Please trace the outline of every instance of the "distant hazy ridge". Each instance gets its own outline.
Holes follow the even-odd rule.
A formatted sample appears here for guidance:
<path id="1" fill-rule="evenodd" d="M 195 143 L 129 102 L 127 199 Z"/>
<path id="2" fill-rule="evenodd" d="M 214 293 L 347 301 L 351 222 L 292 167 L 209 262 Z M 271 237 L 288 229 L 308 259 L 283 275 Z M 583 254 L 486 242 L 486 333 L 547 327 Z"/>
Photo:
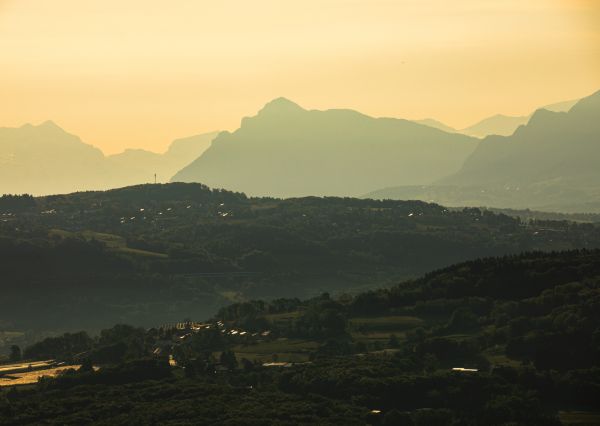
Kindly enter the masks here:
<path id="1" fill-rule="evenodd" d="M 331 195 L 354 196 L 395 183 L 410 184 L 424 184 L 433 182 L 459 170 L 464 160 L 475 148 L 478 139 L 455 133 L 447 133 L 431 127 L 406 120 L 387 118 L 374 118 L 349 110 L 308 111 L 288 100 L 281 98 L 268 103 L 255 117 L 243 119 L 241 127 L 233 133 L 222 132 L 202 156 L 174 176 L 173 181 L 197 182 L 256 195 L 287 197 L 310 195 Z"/>
<path id="2" fill-rule="evenodd" d="M 123 153 L 107 157 L 98 149 L 81 141 L 79 137 L 68 133 L 51 121 L 35 126 L 28 124 L 18 128 L 0 128 L 0 193 L 24 193 L 41 194 L 64 193 L 83 190 L 106 189 L 153 181 L 156 172 L 158 181 L 166 181 L 177 171 L 202 153 L 210 144 L 216 133 L 204 134 L 174 141 L 165 154 L 158 154 L 142 150 L 127 150 Z"/>
<path id="3" fill-rule="evenodd" d="M 384 189 L 368 194 L 369 197 L 382 198 L 420 199 L 452 206 L 465 205 L 485 205 L 497 207 L 526 208 L 569 211 L 600 211 L 600 91 L 581 100 L 567 112 L 555 112 L 543 109 L 536 111 L 526 125 L 520 127 L 511 136 L 489 136 L 484 139 L 458 172 L 427 186 L 401 186 Z"/>

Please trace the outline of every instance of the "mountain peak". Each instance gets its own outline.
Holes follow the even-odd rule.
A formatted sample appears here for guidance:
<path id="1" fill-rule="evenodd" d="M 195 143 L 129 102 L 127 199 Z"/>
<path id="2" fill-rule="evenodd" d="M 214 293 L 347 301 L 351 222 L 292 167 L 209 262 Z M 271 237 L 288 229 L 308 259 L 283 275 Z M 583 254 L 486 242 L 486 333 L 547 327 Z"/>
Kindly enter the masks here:
<path id="1" fill-rule="evenodd" d="M 39 125 L 38 127 L 53 128 L 62 130 L 55 122 L 51 120 L 47 120 Z"/>
<path id="2" fill-rule="evenodd" d="M 21 126 L 22 129 L 28 129 L 29 131 L 33 130 L 44 131 L 52 131 L 57 132 L 55 131 L 65 132 L 64 130 L 53 121 L 52 120 L 48 120 L 36 125 L 30 123 L 26 123 Z"/>
<path id="3" fill-rule="evenodd" d="M 288 99 L 283 97 L 279 97 L 267 103 L 262 109 L 259 114 L 270 113 L 272 112 L 277 113 L 287 113 L 292 112 L 303 111 L 302 107 Z"/>
<path id="4" fill-rule="evenodd" d="M 570 112 L 577 114 L 592 114 L 592 116 L 597 116 L 597 114 L 600 109 L 600 90 L 589 96 L 585 97 L 581 99 L 571 108 Z"/>
<path id="5" fill-rule="evenodd" d="M 552 118 L 556 116 L 557 113 L 547 110 L 543 108 L 540 108 L 535 111 L 531 116 L 527 124 L 528 126 L 533 124 L 537 124 L 539 122 L 546 122 L 547 120 L 551 120 Z"/>
<path id="6" fill-rule="evenodd" d="M 43 122 L 36 126 L 32 126 L 32 128 L 34 128 L 38 130 L 39 131 L 56 134 L 68 133 L 62 128 L 53 121 L 52 120 L 48 120 Z"/>

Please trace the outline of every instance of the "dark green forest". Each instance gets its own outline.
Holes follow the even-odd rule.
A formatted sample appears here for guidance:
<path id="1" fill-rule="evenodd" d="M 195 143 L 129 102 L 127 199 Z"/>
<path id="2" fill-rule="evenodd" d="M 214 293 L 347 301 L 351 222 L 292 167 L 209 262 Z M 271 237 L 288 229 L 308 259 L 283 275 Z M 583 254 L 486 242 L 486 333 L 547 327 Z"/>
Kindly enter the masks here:
<path id="1" fill-rule="evenodd" d="M 40 331 L 98 330 L 119 322 L 151 327 L 188 318 L 199 319 L 208 317 L 221 306 L 250 299 L 310 298 L 326 291 L 334 295 L 390 286 L 396 282 L 465 260 L 539 250 L 550 251 L 600 247 L 600 229 L 596 224 L 562 221 L 522 219 L 479 209 L 449 210 L 441 206 L 417 201 L 381 201 L 346 198 L 323 198 L 311 197 L 294 199 L 248 198 L 243 194 L 211 189 L 199 184 L 139 185 L 105 192 L 86 192 L 47 197 L 7 196 L 0 197 L 0 290 L 9 297 L 0 298 L 0 323 L 4 329 L 34 333 Z"/>
<path id="2" fill-rule="evenodd" d="M 146 329 L 123 325 L 112 326 L 94 337 L 83 331 L 47 338 L 23 349 L 23 356 L 30 360 L 51 358 L 82 365 L 53 379 L 42 379 L 36 386 L 7 388 L 0 394 L 0 424 L 212 424 L 243 425 L 252 424 L 517 425 L 594 424 L 600 398 L 600 250 L 577 250 L 547 253 L 539 252 L 480 259 L 456 264 L 386 288 L 335 297 L 325 293 L 309 299 L 288 298 L 242 302 L 222 307 L 208 322 Z M 568 423 L 574 413 L 586 413 L 593 423 Z M 307 358 L 291 362 L 292 351 L 301 352 Z M 267 360 L 255 356 L 266 347 Z M 177 366 L 169 367 L 169 354 Z M 456 367 L 472 369 L 454 372 Z"/>
<path id="3" fill-rule="evenodd" d="M 0 197 L 1 349 L 0 362 L 32 362 L 51 359 L 56 365 L 71 366 L 54 378 L 41 378 L 37 384 L 0 387 L 0 424 L 225 424 L 522 425 L 595 424 L 600 418 L 600 228 L 594 223 L 502 214 L 474 208 L 451 209 L 418 201 L 381 201 L 346 198 L 259 199 L 196 184 L 168 184 L 45 197 L 9 196 Z"/>

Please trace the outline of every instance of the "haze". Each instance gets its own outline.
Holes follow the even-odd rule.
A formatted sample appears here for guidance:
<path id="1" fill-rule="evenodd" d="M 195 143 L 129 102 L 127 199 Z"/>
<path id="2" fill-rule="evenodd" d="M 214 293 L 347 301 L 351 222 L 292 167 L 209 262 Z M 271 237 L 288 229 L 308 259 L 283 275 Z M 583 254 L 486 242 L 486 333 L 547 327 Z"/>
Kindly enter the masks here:
<path id="1" fill-rule="evenodd" d="M 340 0 L 176 1 L 131 1 L 21 0 L 0 2 L 0 85 L 2 126 L 18 126 L 28 122 L 37 123 L 51 119 L 107 153 L 121 152 L 126 146 L 163 152 L 173 139 L 202 132 L 237 128 L 241 117 L 259 109 L 268 100 L 284 95 L 308 108 L 350 107 L 373 116 L 389 116 L 413 119 L 432 117 L 460 129 L 494 113 L 527 115 L 540 105 L 586 96 L 600 87 L 600 6 L 598 2 L 569 0 L 460 0 L 449 2 L 442 0 Z"/>

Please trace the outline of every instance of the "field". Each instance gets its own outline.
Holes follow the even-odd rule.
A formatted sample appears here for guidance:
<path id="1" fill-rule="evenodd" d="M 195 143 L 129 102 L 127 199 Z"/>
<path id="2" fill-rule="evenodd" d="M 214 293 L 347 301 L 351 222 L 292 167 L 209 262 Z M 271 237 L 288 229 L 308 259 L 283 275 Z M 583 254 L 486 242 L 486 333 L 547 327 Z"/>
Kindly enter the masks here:
<path id="1" fill-rule="evenodd" d="M 29 363 L 23 362 L 22 363 L 4 364 L 0 365 L 0 374 L 9 371 L 17 369 L 24 369 L 29 367 L 34 368 L 40 368 L 47 367 L 51 365 L 53 361 L 51 360 L 47 360 L 43 361 L 37 361 Z"/>
<path id="2" fill-rule="evenodd" d="M 9 346 L 13 344 L 18 344 L 19 339 L 23 338 L 24 334 L 23 332 L 13 331 L 0 331 L 0 354 L 4 352 L 4 348 L 8 349 Z M 1 359 L 1 354 L 0 357 Z"/>
<path id="3" fill-rule="evenodd" d="M 591 426 L 600 424 L 600 412 L 584 411 L 559 411 L 559 417 L 562 423 L 567 426 Z"/>
<path id="4" fill-rule="evenodd" d="M 68 366 L 63 366 L 59 367 L 20 373 L 16 373 L 3 376 L 0 376 L 0 387 L 32 384 L 37 383 L 38 379 L 45 376 L 50 377 L 55 377 L 62 372 L 69 369 L 78 369 L 80 365 L 72 365 Z"/>
<path id="5" fill-rule="evenodd" d="M 483 354 L 490 363 L 490 364 L 495 365 L 509 366 L 510 367 L 517 368 L 521 366 L 521 362 L 517 360 L 513 359 L 507 357 L 505 353 L 505 347 L 500 347 L 489 349 L 483 352 Z"/>
<path id="6" fill-rule="evenodd" d="M 310 340 L 292 339 L 281 338 L 273 341 L 262 342 L 252 345 L 240 345 L 236 346 L 232 349 L 235 353 L 238 359 L 246 358 L 251 361 L 268 362 L 274 361 L 287 362 L 306 362 L 309 358 L 309 353 L 318 347 L 318 343 Z"/>
<path id="7" fill-rule="evenodd" d="M 84 231 L 76 233 L 58 229 L 53 229 L 49 231 L 49 236 L 52 237 L 66 238 L 75 237 L 83 238 L 88 241 L 93 240 L 99 241 L 112 251 L 127 254 L 152 257 L 165 258 L 169 257 L 165 254 L 127 247 L 126 239 L 118 235 L 89 231 Z"/>
<path id="8" fill-rule="evenodd" d="M 412 316 L 385 316 L 381 317 L 370 317 L 354 318 L 350 320 L 350 328 L 352 336 L 355 340 L 365 342 L 388 341 L 391 336 L 395 335 L 398 339 L 402 339 L 407 331 L 422 326 L 425 322 L 420 318 Z"/>

